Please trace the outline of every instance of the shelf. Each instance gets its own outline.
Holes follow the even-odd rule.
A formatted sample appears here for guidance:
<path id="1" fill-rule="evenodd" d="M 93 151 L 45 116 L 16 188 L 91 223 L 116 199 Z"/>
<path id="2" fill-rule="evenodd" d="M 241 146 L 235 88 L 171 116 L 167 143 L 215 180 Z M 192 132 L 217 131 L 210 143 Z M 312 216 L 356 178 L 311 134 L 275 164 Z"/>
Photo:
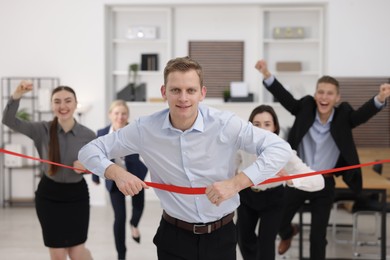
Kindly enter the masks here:
<path id="1" fill-rule="evenodd" d="M 289 72 L 285 72 L 275 71 L 274 73 L 275 75 L 284 76 L 319 76 L 319 72 L 317 71 L 305 71 Z"/>
<path id="2" fill-rule="evenodd" d="M 278 7 L 266 7 L 262 9 L 263 27 L 262 34 L 263 38 L 261 39 L 262 45 L 263 57 L 267 62 L 270 70 L 291 92 L 291 94 L 297 98 L 312 93 L 317 80 L 323 73 L 324 62 L 323 35 L 324 29 L 323 6 L 292 6 L 285 5 Z M 303 38 L 273 38 L 273 33 L 276 28 L 292 28 L 294 27 L 302 28 L 304 31 Z M 300 62 L 302 69 L 301 71 L 277 71 L 276 66 L 278 62 L 290 62 L 288 61 Z M 274 102 L 272 95 L 263 87 L 263 102 Z M 286 35 L 286 37 L 291 37 L 291 35 Z"/>
<path id="3" fill-rule="evenodd" d="M 168 44 L 168 42 L 167 40 L 159 39 L 114 39 L 113 38 L 112 43 L 117 44 Z"/>
<path id="4" fill-rule="evenodd" d="M 303 39 L 264 39 L 264 43 L 269 44 L 307 44 L 319 44 L 320 42 L 320 40 L 319 39 L 311 38 L 307 38 Z"/>
<path id="5" fill-rule="evenodd" d="M 29 96 L 27 95 L 22 98 L 24 99 L 26 100 L 27 99 L 37 99 L 37 97 L 35 96 Z M 11 97 L 11 95 L 6 95 L 8 96 L 3 96 L 2 99 L 5 100 L 9 100 Z"/>
<path id="6" fill-rule="evenodd" d="M 145 8 L 146 7 L 141 7 L 127 6 L 119 5 L 117 6 L 110 6 L 111 11 L 114 12 L 121 13 L 119 12 L 130 13 L 141 13 L 145 12 L 149 14 L 150 13 L 157 13 L 166 12 L 167 10 L 167 8 L 162 8 L 164 7 L 159 8 L 155 7 Z"/>
<path id="7" fill-rule="evenodd" d="M 2 186 L 2 202 L 3 206 L 25 205 L 34 203 L 34 194 L 37 187 L 41 171 L 40 163 L 34 160 L 23 159 L 22 163 L 9 163 L 5 166 L 5 161 L 7 153 L 1 159 L 0 166 L 0 183 Z M 27 79 L 31 81 L 34 87 L 32 91 L 25 94 L 21 100 L 19 109 L 25 108 L 30 113 L 32 122 L 42 121 L 44 117 L 52 113 L 52 111 L 48 111 L 46 107 L 41 107 L 42 103 L 40 98 L 49 98 L 40 94 L 42 90 L 51 90 L 60 85 L 60 78 L 44 77 L 5 77 L 1 79 L 1 106 L 4 107 L 15 89 L 20 83 L 21 80 Z M 33 142 L 30 138 L 23 134 L 13 130 L 2 124 L 0 127 L 0 144 L 2 148 L 8 144 L 17 145 L 21 145 L 22 149 L 16 152 L 37 157 L 38 155 Z M 21 166 L 12 166 L 10 165 L 23 165 Z"/>
<path id="8" fill-rule="evenodd" d="M 163 74 L 163 72 L 161 71 L 143 71 L 141 70 L 136 73 L 140 76 L 162 76 Z M 116 76 L 128 76 L 128 72 L 127 71 L 117 70 L 118 71 L 113 71 L 112 74 Z"/>
<path id="9" fill-rule="evenodd" d="M 105 34 L 106 40 L 106 53 L 107 59 L 105 76 L 106 75 L 107 86 L 111 87 L 106 89 L 106 103 L 110 104 L 113 100 L 117 98 L 117 94 L 128 84 L 128 73 L 127 69 L 130 64 L 139 64 L 141 69 L 142 58 L 142 54 L 157 54 L 157 60 L 156 67 L 160 70 L 154 71 L 138 71 L 139 82 L 145 83 L 145 91 L 138 96 L 136 100 L 148 100 L 152 98 L 161 96 L 160 89 L 154 86 L 161 86 L 163 74 L 162 69 L 165 65 L 172 57 L 172 7 L 163 7 L 124 5 L 106 5 L 106 30 Z M 142 27 L 146 29 L 145 33 L 152 31 L 147 29 L 155 29 L 154 33 L 148 34 L 147 38 L 127 38 L 130 29 Z"/>
<path id="10" fill-rule="evenodd" d="M 19 197 L 21 198 L 12 198 L 5 201 L 7 203 L 12 206 L 20 206 L 22 207 L 27 206 L 31 206 L 35 205 L 35 199 L 33 198 L 25 198 Z"/>
<path id="11" fill-rule="evenodd" d="M 11 166 L 13 167 L 9 166 L 4 165 L 4 168 L 7 169 L 34 169 L 41 164 L 38 163 L 36 164 L 31 165 L 15 166 L 17 167 Z"/>

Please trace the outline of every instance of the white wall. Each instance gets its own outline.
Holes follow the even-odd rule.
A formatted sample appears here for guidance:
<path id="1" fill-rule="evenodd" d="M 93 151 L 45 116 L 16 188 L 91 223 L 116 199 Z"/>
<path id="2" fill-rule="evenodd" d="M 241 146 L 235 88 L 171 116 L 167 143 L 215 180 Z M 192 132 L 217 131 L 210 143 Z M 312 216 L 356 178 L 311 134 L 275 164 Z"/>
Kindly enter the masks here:
<path id="1" fill-rule="evenodd" d="M 390 67 L 389 63 L 390 59 L 390 22 L 382 22 L 389 17 L 390 1 L 386 0 L 335 0 L 329 2 L 327 27 L 328 27 L 327 43 L 328 49 L 328 62 L 327 70 L 329 74 L 336 76 L 390 76 Z"/>
<path id="2" fill-rule="evenodd" d="M 0 0 L 0 77 L 17 76 L 60 76 L 61 83 L 73 87 L 78 95 L 79 102 L 91 104 L 92 108 L 83 118 L 83 123 L 95 131 L 106 123 L 105 84 L 104 70 L 105 66 L 104 39 L 104 4 L 140 4 L 135 0 L 33 0 Z M 327 4 L 326 64 L 325 71 L 333 76 L 389 76 L 390 72 L 388 63 L 390 56 L 388 49 L 390 45 L 390 24 L 387 20 L 390 1 L 386 0 L 333 0 L 313 1 L 306 0 L 299 3 L 323 3 Z M 187 40 L 200 39 L 245 39 L 245 79 L 255 89 L 261 79 L 253 72 L 253 65 L 260 56 L 258 43 L 259 35 L 257 28 L 256 8 L 246 6 L 245 4 L 298 3 L 294 0 L 276 1 L 254 0 L 250 1 L 230 0 L 191 1 L 181 0 L 166 1 L 158 0 L 141 2 L 145 5 L 160 4 L 178 4 L 177 18 L 174 22 L 175 41 L 174 46 L 174 56 L 186 55 L 187 49 Z M 103 187 L 97 189 L 91 186 L 91 197 L 96 199 L 97 204 L 104 203 Z M 231 16 L 227 25 L 219 21 L 227 15 Z M 209 4 L 207 8 L 189 7 L 201 3 Z M 214 4 L 236 4 L 234 8 L 228 6 L 222 7 Z M 195 10 L 200 11 L 203 15 L 193 15 Z M 283 116 L 281 122 L 291 119 Z"/>
<path id="3" fill-rule="evenodd" d="M 244 41 L 244 78 L 250 87 L 252 92 L 257 93 L 260 82 L 259 74 L 254 69 L 254 65 L 259 57 L 259 51 L 262 47 L 259 45 L 260 33 L 260 8 L 253 5 L 242 5 L 238 6 L 232 5 L 223 7 L 215 5 L 205 7 L 193 6 L 183 6 L 175 8 L 174 47 L 175 56 L 184 56 L 188 55 L 188 41 L 211 41 L 215 40 L 238 41 Z"/>
<path id="4" fill-rule="evenodd" d="M 92 128 L 95 129 L 105 121 L 95 120 L 101 117 L 104 104 L 104 49 L 103 40 L 104 34 L 103 5 L 97 1 L 55 0 L 56 1 L 44 0 L 31 1 L 25 0 L 1 0 L 0 5 L 0 77 L 17 76 L 47 76 L 60 77 L 61 83 L 73 87 L 76 91 L 80 103 L 94 103 L 91 113 L 83 121 Z"/>
<path id="5" fill-rule="evenodd" d="M 123 1 L 105 0 L 0 0 L 0 77 L 13 76 L 59 76 L 62 84 L 66 84 L 75 88 L 80 102 L 93 104 L 92 108 L 84 118 L 83 122 L 95 131 L 105 124 L 104 83 L 104 68 L 105 64 L 104 43 L 104 4 L 123 3 L 140 3 L 134 0 Z M 390 45 L 390 23 L 384 21 L 390 9 L 390 0 L 332 0 L 316 1 L 299 1 L 300 3 L 328 3 L 327 26 L 327 61 L 326 72 L 336 76 L 385 76 L 390 74 L 388 63 L 390 56 L 388 49 Z M 256 31 L 256 9 L 247 7 L 243 4 L 234 7 L 209 7 L 202 11 L 203 16 L 191 16 L 192 10 L 199 10 L 188 7 L 192 3 L 202 3 L 198 1 L 187 1 L 183 0 L 169 1 L 156 0 L 152 1 L 144 0 L 142 4 L 179 4 L 175 26 L 177 37 L 174 44 L 174 56 L 186 55 L 187 39 L 217 38 L 224 39 L 242 39 L 246 40 L 245 60 L 246 64 L 245 79 L 255 86 L 260 81 L 251 72 L 255 60 L 259 58 L 258 35 Z M 225 26 L 218 22 L 218 16 L 231 15 L 231 25 Z M 244 3 L 294 3 L 298 1 L 275 1 L 251 0 Z M 211 0 L 203 3 L 243 3 L 238 0 Z M 213 19 L 214 10 L 217 16 Z"/>

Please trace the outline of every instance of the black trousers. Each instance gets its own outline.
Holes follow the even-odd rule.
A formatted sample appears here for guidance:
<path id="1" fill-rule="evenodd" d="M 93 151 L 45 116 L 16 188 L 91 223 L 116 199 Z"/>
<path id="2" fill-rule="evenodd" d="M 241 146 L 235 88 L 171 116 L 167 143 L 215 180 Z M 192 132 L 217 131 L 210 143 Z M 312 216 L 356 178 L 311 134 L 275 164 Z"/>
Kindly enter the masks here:
<path id="1" fill-rule="evenodd" d="M 177 227 L 167 222 L 162 218 L 158 229 L 153 241 L 157 248 L 158 259 L 161 260 L 236 260 L 236 248 L 237 244 L 236 235 L 236 227 L 233 221 L 225 225 L 219 229 L 209 234 L 198 235 L 186 230 Z"/>
<path id="2" fill-rule="evenodd" d="M 279 233 L 281 239 L 287 239 L 291 237 L 293 231 L 291 227 L 291 222 L 294 216 L 305 201 L 309 200 L 309 206 L 311 214 L 310 239 L 310 260 L 324 260 L 326 255 L 326 247 L 327 243 L 326 236 L 328 223 L 334 199 L 335 187 L 335 182 L 333 177 L 325 177 L 325 187 L 321 191 L 313 192 L 307 192 L 293 188 L 286 187 L 284 205 L 284 212 Z"/>
<path id="3" fill-rule="evenodd" d="M 279 228 L 282 216 L 284 193 L 284 188 L 282 184 L 280 186 L 263 191 L 255 192 L 248 188 L 241 191 L 240 196 L 241 203 L 237 210 L 237 218 L 238 240 L 239 247 L 244 260 L 275 260 L 275 241 Z M 259 221 L 258 229 L 256 235 L 256 227 Z"/>
<path id="4" fill-rule="evenodd" d="M 125 241 L 126 231 L 126 200 L 124 195 L 117 187 L 114 182 L 113 187 L 109 194 L 110 194 L 111 203 L 114 211 L 114 226 L 113 224 L 115 242 L 116 248 L 118 255 L 118 259 L 125 259 L 126 251 L 126 245 Z M 132 215 L 130 220 L 130 224 L 137 227 L 143 212 L 144 206 L 144 189 L 142 189 L 139 194 L 136 195 L 131 198 L 132 204 Z"/>

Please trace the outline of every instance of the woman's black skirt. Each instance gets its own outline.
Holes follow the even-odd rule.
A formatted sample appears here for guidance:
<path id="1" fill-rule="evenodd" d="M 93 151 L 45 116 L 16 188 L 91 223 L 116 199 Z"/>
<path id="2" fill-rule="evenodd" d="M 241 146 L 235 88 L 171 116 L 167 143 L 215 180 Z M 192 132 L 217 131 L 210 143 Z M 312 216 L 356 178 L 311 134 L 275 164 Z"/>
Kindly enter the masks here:
<path id="1" fill-rule="evenodd" d="M 90 209 L 89 200 L 89 193 L 87 184 L 84 179 L 77 183 L 61 183 L 55 182 L 44 175 L 41 180 L 36 191 L 35 202 L 36 211 L 42 228 L 42 232 L 45 246 L 53 248 L 61 248 L 70 247 L 84 243 L 87 239 Z"/>

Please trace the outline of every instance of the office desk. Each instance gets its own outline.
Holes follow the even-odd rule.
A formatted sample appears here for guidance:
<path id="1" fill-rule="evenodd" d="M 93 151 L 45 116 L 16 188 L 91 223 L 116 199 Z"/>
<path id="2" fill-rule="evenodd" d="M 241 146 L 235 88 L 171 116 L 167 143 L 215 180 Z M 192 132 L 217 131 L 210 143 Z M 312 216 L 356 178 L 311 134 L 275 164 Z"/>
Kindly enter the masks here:
<path id="1" fill-rule="evenodd" d="M 381 194 L 381 202 L 383 206 L 381 214 L 381 259 L 384 260 L 386 259 L 386 232 L 387 228 L 386 217 L 386 208 L 387 192 L 390 192 L 390 181 L 383 176 L 376 173 L 370 170 L 365 170 L 367 171 L 363 171 L 363 192 L 377 192 Z M 335 178 L 336 184 L 336 189 L 341 190 L 349 190 L 346 184 L 342 180 L 342 176 Z"/>

